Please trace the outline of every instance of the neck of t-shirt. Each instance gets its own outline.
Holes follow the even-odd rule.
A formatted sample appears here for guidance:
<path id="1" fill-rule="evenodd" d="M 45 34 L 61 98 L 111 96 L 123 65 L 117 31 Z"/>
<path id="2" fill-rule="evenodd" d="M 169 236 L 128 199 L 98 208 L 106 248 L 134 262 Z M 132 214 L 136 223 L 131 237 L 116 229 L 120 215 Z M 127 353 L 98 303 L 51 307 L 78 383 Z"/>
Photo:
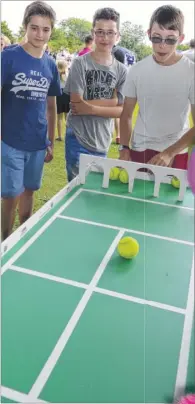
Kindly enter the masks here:
<path id="1" fill-rule="evenodd" d="M 22 46 L 25 51 L 30 55 L 35 58 L 40 59 L 41 59 L 43 55 L 45 52 L 43 48 L 35 48 L 34 46 L 27 42 L 27 43 Z"/>
<path id="2" fill-rule="evenodd" d="M 154 54 L 153 53 L 153 58 L 156 63 L 162 66 L 170 66 L 176 64 L 182 57 L 182 55 L 175 53 L 168 59 L 168 61 L 163 62 L 165 63 L 159 63 L 156 59 Z"/>
<path id="3" fill-rule="evenodd" d="M 104 52 L 100 51 L 96 48 L 95 50 L 90 53 L 90 54 L 92 58 L 97 63 L 101 65 L 108 66 L 112 65 L 113 61 L 113 56 L 111 52 L 111 51 Z"/>

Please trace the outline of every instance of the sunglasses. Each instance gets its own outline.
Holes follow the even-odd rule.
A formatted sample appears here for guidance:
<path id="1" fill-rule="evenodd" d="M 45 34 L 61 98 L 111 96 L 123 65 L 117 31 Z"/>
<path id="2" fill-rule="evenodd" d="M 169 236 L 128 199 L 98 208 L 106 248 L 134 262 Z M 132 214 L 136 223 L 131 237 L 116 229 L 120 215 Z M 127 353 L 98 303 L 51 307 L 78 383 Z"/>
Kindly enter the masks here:
<path id="1" fill-rule="evenodd" d="M 154 37 L 150 37 L 150 41 L 155 44 L 163 43 L 163 42 L 167 44 L 168 45 L 173 45 L 177 43 L 179 37 L 175 38 L 166 38 L 164 39 L 160 37 L 158 37 L 152 36 Z"/>

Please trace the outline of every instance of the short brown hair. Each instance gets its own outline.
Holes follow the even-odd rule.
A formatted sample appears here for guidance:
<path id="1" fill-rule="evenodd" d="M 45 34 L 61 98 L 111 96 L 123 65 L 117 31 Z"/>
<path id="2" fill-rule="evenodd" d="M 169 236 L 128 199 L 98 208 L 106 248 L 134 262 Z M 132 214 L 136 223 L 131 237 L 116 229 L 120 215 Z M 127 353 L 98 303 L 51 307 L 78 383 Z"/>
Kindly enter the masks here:
<path id="1" fill-rule="evenodd" d="M 96 21 L 103 20 L 111 20 L 117 23 L 117 28 L 119 28 L 120 22 L 120 15 L 115 9 L 111 8 L 102 8 L 97 10 L 93 18 L 93 28 L 95 25 Z"/>
<path id="2" fill-rule="evenodd" d="M 184 16 L 181 10 L 171 5 L 164 5 L 155 10 L 151 18 L 150 23 L 149 29 L 151 30 L 154 23 L 156 23 L 161 27 L 171 30 L 178 30 L 180 35 L 183 34 L 184 20 Z"/>
<path id="3" fill-rule="evenodd" d="M 31 17 L 37 15 L 50 18 L 52 28 L 54 27 L 56 19 L 56 14 L 52 7 L 43 1 L 38 1 L 36 0 L 34 1 L 26 7 L 23 19 L 23 24 L 26 28 L 29 23 L 31 18 Z"/>

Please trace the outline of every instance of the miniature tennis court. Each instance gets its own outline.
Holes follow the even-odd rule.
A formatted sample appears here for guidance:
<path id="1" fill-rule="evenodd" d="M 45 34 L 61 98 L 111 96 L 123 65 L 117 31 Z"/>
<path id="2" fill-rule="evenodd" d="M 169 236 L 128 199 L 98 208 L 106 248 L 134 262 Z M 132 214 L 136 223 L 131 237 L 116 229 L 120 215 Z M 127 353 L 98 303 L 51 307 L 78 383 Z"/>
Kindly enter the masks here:
<path id="1" fill-rule="evenodd" d="M 109 180 L 109 171 L 116 161 L 82 156 L 79 176 L 47 203 L 2 244 L 2 334 L 1 403 L 36 402 L 61 403 L 172 403 L 179 394 L 194 386 L 194 342 L 193 338 L 194 280 L 194 197 L 184 182 L 185 174 L 177 169 L 181 181 L 180 191 L 162 179 L 164 175 L 171 175 L 171 169 L 157 168 L 155 181 L 145 173 L 138 172 L 129 185 Z M 126 236 L 134 237 L 139 243 L 139 254 L 133 259 L 125 259 L 120 256 L 117 249 L 119 241 Z M 134 173 L 141 167 L 135 163 L 122 162 L 125 168 Z"/>

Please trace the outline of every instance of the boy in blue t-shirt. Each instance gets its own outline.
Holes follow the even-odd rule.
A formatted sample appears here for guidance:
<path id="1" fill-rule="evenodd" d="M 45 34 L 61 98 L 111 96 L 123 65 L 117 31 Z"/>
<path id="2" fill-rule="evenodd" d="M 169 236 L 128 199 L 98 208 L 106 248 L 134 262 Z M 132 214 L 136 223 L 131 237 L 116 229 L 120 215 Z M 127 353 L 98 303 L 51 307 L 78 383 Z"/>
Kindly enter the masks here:
<path id="1" fill-rule="evenodd" d="M 27 42 L 22 46 L 17 46 L 7 51 L 3 51 L 1 55 L 2 111 L 1 138 L 2 184 L 2 239 L 7 238 L 11 233 L 14 221 L 16 207 L 19 202 L 19 216 L 21 224 L 29 218 L 32 212 L 34 191 L 40 188 L 44 163 L 52 161 L 56 119 L 56 96 L 60 94 L 60 82 L 56 64 L 44 51 L 45 44 L 49 41 L 55 21 L 55 13 L 51 7 L 42 1 L 36 1 L 26 7 L 23 23 L 26 33 Z"/>

